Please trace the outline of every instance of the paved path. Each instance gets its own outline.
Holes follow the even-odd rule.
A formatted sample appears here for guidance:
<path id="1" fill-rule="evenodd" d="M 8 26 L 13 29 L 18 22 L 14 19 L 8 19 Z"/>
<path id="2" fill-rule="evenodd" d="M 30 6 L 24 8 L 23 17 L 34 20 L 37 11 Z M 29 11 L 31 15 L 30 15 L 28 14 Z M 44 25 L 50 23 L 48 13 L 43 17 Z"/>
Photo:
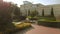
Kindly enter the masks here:
<path id="1" fill-rule="evenodd" d="M 41 26 L 33 24 L 32 23 L 33 28 L 31 29 L 29 29 L 25 31 L 25 30 L 21 32 L 15 33 L 18 34 L 60 34 L 60 29 L 52 28 Z"/>

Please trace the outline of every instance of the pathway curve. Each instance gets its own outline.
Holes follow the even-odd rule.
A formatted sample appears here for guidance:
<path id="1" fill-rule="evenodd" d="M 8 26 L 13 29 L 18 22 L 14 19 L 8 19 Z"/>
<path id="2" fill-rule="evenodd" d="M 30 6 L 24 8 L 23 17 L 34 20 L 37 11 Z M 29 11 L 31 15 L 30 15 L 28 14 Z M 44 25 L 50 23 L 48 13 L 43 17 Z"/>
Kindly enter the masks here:
<path id="1" fill-rule="evenodd" d="M 21 32 L 15 33 L 18 34 L 60 34 L 60 29 L 52 28 L 41 26 L 34 24 L 32 24 L 32 26 L 33 28 L 25 30 Z"/>

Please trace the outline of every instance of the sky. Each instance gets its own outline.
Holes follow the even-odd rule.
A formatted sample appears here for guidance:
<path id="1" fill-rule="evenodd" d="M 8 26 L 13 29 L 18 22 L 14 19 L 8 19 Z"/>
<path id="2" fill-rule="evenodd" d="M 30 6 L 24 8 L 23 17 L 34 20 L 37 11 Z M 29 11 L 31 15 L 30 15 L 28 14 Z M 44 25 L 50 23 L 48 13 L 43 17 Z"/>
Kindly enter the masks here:
<path id="1" fill-rule="evenodd" d="M 39 3 L 45 5 L 56 4 L 60 4 L 60 0 L 3 0 L 7 2 L 12 2 L 16 4 L 18 4 L 18 6 L 22 5 L 23 3 L 23 1 L 28 1 L 33 3 L 34 4 Z"/>

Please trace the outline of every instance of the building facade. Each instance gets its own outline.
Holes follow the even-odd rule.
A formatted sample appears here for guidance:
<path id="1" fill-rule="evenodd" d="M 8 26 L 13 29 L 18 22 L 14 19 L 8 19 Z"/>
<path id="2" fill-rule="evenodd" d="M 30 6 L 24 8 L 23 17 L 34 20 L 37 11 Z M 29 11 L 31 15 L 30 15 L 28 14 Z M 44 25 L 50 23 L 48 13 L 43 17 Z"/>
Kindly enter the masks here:
<path id="1" fill-rule="evenodd" d="M 56 4 L 52 5 L 48 5 L 44 7 L 44 15 L 46 16 L 47 15 L 51 15 L 51 10 L 53 7 L 53 12 L 56 19 L 58 22 L 60 19 L 60 4 Z"/>
<path id="2" fill-rule="evenodd" d="M 50 5 L 45 5 L 47 6 L 40 4 L 33 4 L 27 1 L 26 2 L 25 0 L 23 5 L 21 5 L 20 9 L 22 13 L 22 15 L 28 15 L 28 11 L 30 10 L 30 12 L 34 11 L 35 9 L 38 13 L 38 15 L 42 16 L 42 11 L 44 8 L 44 16 L 52 15 L 51 14 L 51 9 L 53 8 L 54 15 L 56 18 L 56 20 L 60 20 L 60 4 Z"/>
<path id="3" fill-rule="evenodd" d="M 39 15 L 41 16 L 42 13 L 41 13 L 44 6 L 41 4 L 33 4 L 27 1 L 24 1 L 24 4 L 20 6 L 20 10 L 22 13 L 22 15 L 28 15 L 28 11 L 33 12 L 31 11 L 36 11 L 34 10 L 38 11 Z"/>

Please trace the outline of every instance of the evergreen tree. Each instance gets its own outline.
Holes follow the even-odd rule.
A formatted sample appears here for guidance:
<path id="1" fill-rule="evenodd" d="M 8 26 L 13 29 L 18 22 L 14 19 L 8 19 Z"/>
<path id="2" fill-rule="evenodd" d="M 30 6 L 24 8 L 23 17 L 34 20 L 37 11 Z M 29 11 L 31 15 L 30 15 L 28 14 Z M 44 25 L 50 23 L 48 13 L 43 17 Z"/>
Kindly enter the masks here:
<path id="1" fill-rule="evenodd" d="M 44 9 L 42 9 L 42 16 L 44 16 Z"/>
<path id="2" fill-rule="evenodd" d="M 54 16 L 53 8 L 51 8 L 51 16 Z"/>
<path id="3" fill-rule="evenodd" d="M 18 21 L 20 18 L 20 9 L 19 6 L 18 8 L 16 4 L 14 7 L 15 8 L 14 13 L 15 16 L 13 17 L 15 21 L 16 19 Z"/>
<path id="4" fill-rule="evenodd" d="M 28 10 L 28 16 L 30 16 L 30 10 Z"/>
<path id="5" fill-rule="evenodd" d="M 29 14 L 33 17 L 38 15 L 38 12 L 35 10 L 33 11 Z"/>

